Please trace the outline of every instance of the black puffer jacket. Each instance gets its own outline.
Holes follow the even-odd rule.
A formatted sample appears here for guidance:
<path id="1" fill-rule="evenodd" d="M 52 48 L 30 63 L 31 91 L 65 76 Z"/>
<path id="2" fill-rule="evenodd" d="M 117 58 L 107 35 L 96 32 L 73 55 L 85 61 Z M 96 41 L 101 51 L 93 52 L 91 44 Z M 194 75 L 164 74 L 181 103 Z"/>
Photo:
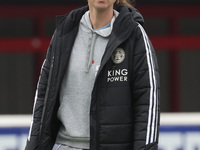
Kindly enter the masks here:
<path id="1" fill-rule="evenodd" d="M 90 113 L 90 150 L 157 150 L 157 146 L 159 129 L 159 78 L 158 69 L 155 52 L 142 26 L 143 19 L 136 9 L 116 4 L 115 9 L 121 13 L 117 17 L 104 55 L 102 59 L 101 65 L 97 74 L 92 94 Z M 56 116 L 59 105 L 59 92 L 61 83 L 66 69 L 68 65 L 69 58 L 78 29 L 80 19 L 84 13 L 88 10 L 88 6 L 75 10 L 64 16 L 57 18 L 57 27 L 48 50 L 47 56 L 43 65 L 36 93 L 32 125 L 30 131 L 29 137 L 27 141 L 26 150 L 51 150 L 54 144 L 55 140 L 60 124 Z"/>

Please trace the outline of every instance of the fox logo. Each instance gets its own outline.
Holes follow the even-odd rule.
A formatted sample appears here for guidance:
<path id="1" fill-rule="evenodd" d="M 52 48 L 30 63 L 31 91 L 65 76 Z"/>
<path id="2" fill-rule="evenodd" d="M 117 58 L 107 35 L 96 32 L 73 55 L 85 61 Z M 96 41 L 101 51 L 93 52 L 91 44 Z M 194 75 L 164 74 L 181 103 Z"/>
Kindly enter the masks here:
<path id="1" fill-rule="evenodd" d="M 121 48 L 117 48 L 114 52 L 112 56 L 111 57 L 112 61 L 116 64 L 119 64 L 123 62 L 125 58 L 125 51 Z"/>

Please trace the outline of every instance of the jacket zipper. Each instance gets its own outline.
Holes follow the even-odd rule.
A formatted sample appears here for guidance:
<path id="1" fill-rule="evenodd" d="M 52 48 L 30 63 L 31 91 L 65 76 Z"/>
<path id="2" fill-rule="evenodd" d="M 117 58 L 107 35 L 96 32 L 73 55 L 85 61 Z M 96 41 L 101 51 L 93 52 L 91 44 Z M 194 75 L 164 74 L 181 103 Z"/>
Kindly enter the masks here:
<path id="1" fill-rule="evenodd" d="M 100 139 L 100 125 L 99 121 L 100 119 L 99 108 L 100 110 L 99 105 L 99 94 L 98 87 L 98 83 L 97 79 L 101 71 L 100 69 L 98 73 L 97 72 L 96 81 L 95 80 L 96 84 L 97 90 L 96 88 L 97 92 L 97 102 L 96 106 L 97 104 L 97 109 L 96 114 L 97 118 L 96 129 L 97 127 L 96 141 L 96 150 L 98 150 L 99 149 L 98 144 L 100 147 L 100 141 L 99 143 Z M 115 49 L 123 42 L 120 42 L 114 46 L 113 49 Z M 104 53 L 103 57 L 106 57 L 104 55 L 106 54 Z"/>

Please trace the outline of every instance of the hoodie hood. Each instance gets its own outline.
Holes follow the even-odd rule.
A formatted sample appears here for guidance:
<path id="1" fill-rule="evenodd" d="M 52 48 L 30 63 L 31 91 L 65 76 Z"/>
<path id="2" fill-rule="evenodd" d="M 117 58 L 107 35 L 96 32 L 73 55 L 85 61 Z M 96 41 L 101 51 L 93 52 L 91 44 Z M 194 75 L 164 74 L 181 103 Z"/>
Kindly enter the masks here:
<path id="1" fill-rule="evenodd" d="M 80 22 L 80 26 L 81 26 L 83 31 L 87 32 L 91 32 L 95 33 L 100 36 L 104 37 L 108 37 L 111 33 L 113 28 L 113 24 L 115 20 L 119 14 L 115 9 L 114 11 L 114 15 L 110 23 L 104 27 L 99 29 L 93 29 L 92 26 L 89 16 L 89 11 L 86 12 L 83 16 Z"/>
<path id="2" fill-rule="evenodd" d="M 89 72 L 90 67 L 92 64 L 93 57 L 95 48 L 96 46 L 96 42 L 97 38 L 105 38 L 109 39 L 108 38 L 111 33 L 113 28 L 113 24 L 119 13 L 115 10 L 114 11 L 114 15 L 110 23 L 104 27 L 102 28 L 97 29 L 93 29 L 92 26 L 89 15 L 90 12 L 88 11 L 85 13 L 80 21 L 79 30 L 80 30 L 89 34 L 92 33 L 91 41 L 90 39 L 88 44 L 92 46 L 88 46 L 87 51 L 88 49 L 88 61 L 87 65 L 86 72 Z"/>

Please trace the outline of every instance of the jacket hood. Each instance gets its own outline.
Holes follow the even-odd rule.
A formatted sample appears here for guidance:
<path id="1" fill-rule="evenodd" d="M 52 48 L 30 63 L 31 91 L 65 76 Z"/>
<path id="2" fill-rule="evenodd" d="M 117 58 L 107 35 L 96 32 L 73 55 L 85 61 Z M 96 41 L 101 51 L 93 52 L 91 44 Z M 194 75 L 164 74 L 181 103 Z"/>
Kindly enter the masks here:
<path id="1" fill-rule="evenodd" d="M 144 20 L 142 15 L 140 13 L 136 8 L 122 5 L 118 4 L 116 4 L 115 6 L 114 4 L 114 9 L 118 11 L 119 13 L 120 11 L 121 16 L 119 17 L 126 17 L 130 15 L 135 22 L 137 22 L 142 25 L 144 24 Z"/>
<path id="2" fill-rule="evenodd" d="M 142 16 L 137 10 L 137 9 L 123 5 L 117 4 L 118 5 L 114 5 L 114 9 L 118 11 L 119 12 L 119 16 L 116 19 L 114 23 L 112 34 L 112 38 L 113 37 L 110 41 L 110 43 L 115 43 L 115 41 L 118 41 L 122 43 L 124 41 L 129 38 L 130 35 L 134 33 L 134 31 L 138 25 L 139 24 L 143 25 L 144 24 L 144 20 Z"/>
<path id="3" fill-rule="evenodd" d="M 89 7 L 87 6 L 85 6 L 74 10 L 69 13 L 66 14 L 62 16 L 57 16 L 56 19 L 56 27 L 60 29 L 61 29 L 61 33 L 64 34 L 68 33 L 74 29 L 74 28 L 78 26 L 82 17 L 85 13 L 85 12 L 89 10 Z M 144 20 L 142 16 L 138 11 L 136 8 L 130 7 L 123 5 L 119 4 L 115 4 L 113 8 L 119 12 L 119 16 L 117 17 L 115 22 L 119 22 L 117 23 L 121 25 L 120 26 L 124 28 L 124 30 L 128 30 L 130 26 L 131 28 L 131 24 L 128 23 L 132 22 L 136 22 L 142 25 L 144 24 Z M 127 28 L 126 29 L 127 25 L 129 25 L 128 29 Z M 117 32 L 120 33 L 122 32 Z"/>

